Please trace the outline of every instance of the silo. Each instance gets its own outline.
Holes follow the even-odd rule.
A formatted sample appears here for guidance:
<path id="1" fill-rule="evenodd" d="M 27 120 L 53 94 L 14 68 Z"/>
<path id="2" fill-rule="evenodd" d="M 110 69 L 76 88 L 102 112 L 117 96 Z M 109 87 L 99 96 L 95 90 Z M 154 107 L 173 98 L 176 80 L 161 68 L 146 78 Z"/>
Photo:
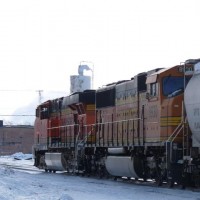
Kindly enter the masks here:
<path id="1" fill-rule="evenodd" d="M 86 76 L 83 74 L 84 70 L 89 70 L 93 71 L 86 65 L 79 65 L 78 71 L 79 75 L 74 75 L 70 76 L 70 93 L 81 92 L 88 89 L 91 89 L 91 78 L 90 76 Z"/>

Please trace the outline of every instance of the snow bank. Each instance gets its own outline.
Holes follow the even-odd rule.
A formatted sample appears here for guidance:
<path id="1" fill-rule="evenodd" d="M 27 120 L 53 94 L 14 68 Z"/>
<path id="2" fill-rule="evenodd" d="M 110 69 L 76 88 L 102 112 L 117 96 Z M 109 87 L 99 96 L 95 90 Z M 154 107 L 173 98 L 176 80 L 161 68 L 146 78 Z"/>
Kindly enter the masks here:
<path id="1" fill-rule="evenodd" d="M 18 160 L 29 160 L 33 158 L 33 155 L 31 154 L 23 154 L 22 152 L 18 152 L 14 154 L 13 155 L 1 156 L 1 158 L 6 158 L 10 159 L 10 158 Z"/>
<path id="2" fill-rule="evenodd" d="M 10 156 L 13 157 L 14 159 L 21 160 L 28 160 L 32 159 L 33 155 L 32 157 L 32 154 L 24 154 L 21 152 L 17 152 L 19 153 L 16 153 Z"/>

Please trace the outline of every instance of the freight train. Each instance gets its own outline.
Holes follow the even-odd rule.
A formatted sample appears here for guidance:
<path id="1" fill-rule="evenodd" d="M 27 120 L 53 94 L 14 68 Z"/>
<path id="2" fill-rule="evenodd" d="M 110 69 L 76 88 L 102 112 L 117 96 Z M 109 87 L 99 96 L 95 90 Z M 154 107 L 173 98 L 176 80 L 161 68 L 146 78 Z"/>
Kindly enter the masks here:
<path id="1" fill-rule="evenodd" d="M 200 185 L 200 94 L 198 88 L 200 84 L 200 76 L 199 67 L 200 59 L 189 59 L 183 63 L 170 68 L 159 68 L 146 72 L 138 74 L 129 80 L 124 80 L 109 84 L 96 90 L 86 90 L 82 92 L 77 92 L 67 96 L 47 101 L 39 105 L 36 110 L 35 131 L 35 136 L 33 149 L 35 166 L 48 172 L 65 171 L 75 173 L 91 175 L 103 176 L 124 177 L 143 180 L 152 179 L 159 185 L 166 181 L 171 188 L 175 182 L 183 186 Z"/>

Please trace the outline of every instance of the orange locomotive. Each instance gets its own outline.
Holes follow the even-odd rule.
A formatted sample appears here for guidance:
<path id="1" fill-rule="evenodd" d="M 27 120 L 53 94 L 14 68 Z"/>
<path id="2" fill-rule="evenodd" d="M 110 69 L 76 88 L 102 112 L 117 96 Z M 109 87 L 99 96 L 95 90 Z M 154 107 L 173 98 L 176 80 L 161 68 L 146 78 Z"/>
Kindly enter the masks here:
<path id="1" fill-rule="evenodd" d="M 191 134 L 185 121 L 184 100 L 184 90 L 193 73 L 193 66 L 199 60 L 191 61 L 189 60 L 182 65 L 178 65 L 167 69 L 157 69 L 144 73 L 139 74 L 130 80 L 116 82 L 96 90 L 87 90 L 83 92 L 75 93 L 68 96 L 46 102 L 38 106 L 36 114 L 35 131 L 35 143 L 34 147 L 35 161 L 35 166 L 43 168 L 47 171 L 66 170 L 72 172 L 76 172 L 90 174 L 96 174 L 100 176 L 111 174 L 115 177 L 142 178 L 145 180 L 148 178 L 155 179 L 159 185 L 164 181 L 168 181 L 172 187 L 174 182 L 181 182 L 184 186 L 186 178 L 182 176 L 191 178 L 193 173 L 188 173 L 188 168 L 191 172 L 192 167 L 189 163 L 191 156 Z"/>
<path id="2" fill-rule="evenodd" d="M 66 97 L 62 97 L 54 100 L 50 100 L 39 105 L 36 110 L 35 131 L 35 142 L 34 146 L 35 164 L 38 168 L 43 168 L 47 171 L 63 170 L 70 167 L 75 161 L 75 153 L 77 145 L 81 145 L 80 141 L 84 142 L 89 141 L 91 132 L 92 126 L 95 122 L 95 112 L 94 108 L 95 98 L 95 91 L 89 90 L 81 93 L 76 93 Z"/>

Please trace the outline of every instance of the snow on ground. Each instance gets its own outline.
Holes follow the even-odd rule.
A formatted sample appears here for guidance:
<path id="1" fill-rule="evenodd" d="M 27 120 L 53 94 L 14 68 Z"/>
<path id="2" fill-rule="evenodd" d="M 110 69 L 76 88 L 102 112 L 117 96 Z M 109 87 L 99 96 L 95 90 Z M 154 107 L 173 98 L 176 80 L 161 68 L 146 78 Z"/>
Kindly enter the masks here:
<path id="1" fill-rule="evenodd" d="M 63 173 L 46 173 L 42 171 L 32 172 L 24 172 L 4 166 L 0 166 L 0 200 L 136 200 L 134 199 L 141 200 L 184 200 L 188 199 L 193 200 L 200 200 L 200 193 L 187 190 L 160 188 L 135 184 L 121 181 L 105 180 L 98 179 L 85 177 L 74 176 Z M 10 156 L 6 156 L 0 157 L 0 163 L 21 164 L 22 166 L 27 165 L 31 166 L 34 170 L 33 164 L 33 160 L 24 160 L 26 157 L 26 155 L 18 154 Z M 20 158 L 20 160 L 15 158 Z"/>
<path id="2" fill-rule="evenodd" d="M 32 159 L 32 154 L 24 154 L 21 152 L 17 152 L 19 153 L 16 153 L 10 156 L 6 156 L 9 158 L 9 157 L 20 160 L 28 160 Z"/>

